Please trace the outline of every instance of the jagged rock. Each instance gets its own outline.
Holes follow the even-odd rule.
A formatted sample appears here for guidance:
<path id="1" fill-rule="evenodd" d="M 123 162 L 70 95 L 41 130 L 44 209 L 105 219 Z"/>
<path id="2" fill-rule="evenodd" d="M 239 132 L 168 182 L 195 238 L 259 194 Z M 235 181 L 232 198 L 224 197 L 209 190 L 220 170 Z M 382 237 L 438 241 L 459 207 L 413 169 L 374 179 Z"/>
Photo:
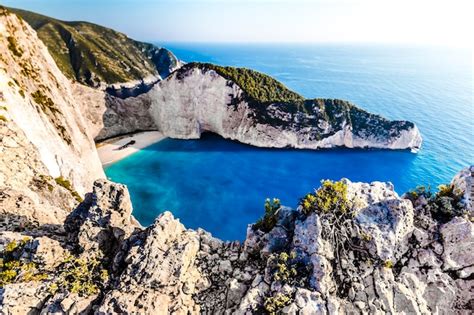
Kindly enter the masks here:
<path id="1" fill-rule="evenodd" d="M 92 193 L 86 196 L 86 200 L 75 209 L 68 217 L 65 223 L 66 231 L 68 232 L 70 240 L 81 248 L 81 251 L 87 255 L 92 254 L 96 255 L 100 253 L 106 257 L 113 253 L 123 240 L 131 235 L 135 228 L 141 227 L 132 215 L 132 207 L 129 193 L 124 185 L 113 183 L 107 180 L 102 179 L 94 182 Z"/>
<path id="2" fill-rule="evenodd" d="M 474 216 L 474 165 L 472 165 L 464 169 L 457 174 L 453 179 L 451 183 L 454 189 L 454 192 L 463 196 L 463 200 L 462 201 L 465 205 L 466 209 L 471 212 L 471 216 Z"/>
<path id="3" fill-rule="evenodd" d="M 118 286 L 114 289 L 107 293 L 98 311 L 105 313 L 115 312 L 161 314 L 170 313 L 184 314 L 189 312 L 193 313 L 198 311 L 199 307 L 192 298 L 196 283 L 201 276 L 194 264 L 199 247 L 199 239 L 196 232 L 186 230 L 183 225 L 173 218 L 170 212 L 165 212 L 145 232 L 143 244 L 131 250 L 125 260 L 128 266 L 120 277 Z"/>
<path id="4" fill-rule="evenodd" d="M 444 251 L 442 256 L 444 265 L 443 264 L 443 269 L 448 270 L 459 270 L 464 268 L 474 266 L 474 256 L 471 251 L 474 247 L 474 227 L 472 223 L 461 217 L 456 217 L 441 227 L 441 232 L 443 241 Z"/>

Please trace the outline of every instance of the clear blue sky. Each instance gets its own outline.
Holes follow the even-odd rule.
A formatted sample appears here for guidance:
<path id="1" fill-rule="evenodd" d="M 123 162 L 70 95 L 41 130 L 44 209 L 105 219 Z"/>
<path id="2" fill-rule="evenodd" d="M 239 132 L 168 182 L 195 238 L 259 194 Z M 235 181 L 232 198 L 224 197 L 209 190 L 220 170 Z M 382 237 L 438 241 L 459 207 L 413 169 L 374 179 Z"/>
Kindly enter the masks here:
<path id="1" fill-rule="evenodd" d="M 153 0 L 1 0 L 1 4 L 30 10 L 66 20 L 86 20 L 110 27 L 123 32 L 135 39 L 153 41 L 241 42 L 369 42 L 468 45 L 472 41 L 474 28 L 472 14 L 474 0 Z"/>

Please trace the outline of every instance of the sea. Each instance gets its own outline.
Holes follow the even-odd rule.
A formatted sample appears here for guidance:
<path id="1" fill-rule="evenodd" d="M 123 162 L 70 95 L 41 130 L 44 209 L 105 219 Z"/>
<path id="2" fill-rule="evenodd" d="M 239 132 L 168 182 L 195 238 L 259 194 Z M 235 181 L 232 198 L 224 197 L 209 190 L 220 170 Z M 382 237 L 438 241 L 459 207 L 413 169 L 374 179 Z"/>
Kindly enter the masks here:
<path id="1" fill-rule="evenodd" d="M 188 228 L 203 228 L 222 240 L 244 240 L 248 225 L 260 218 L 264 212 L 265 198 L 279 198 L 284 206 L 296 207 L 301 197 L 317 188 L 323 179 L 338 180 L 345 177 L 353 181 L 390 181 L 400 195 L 421 185 L 428 186 L 434 191 L 438 185 L 449 182 L 455 174 L 463 168 L 474 163 L 474 123 L 472 50 L 464 48 L 354 44 L 237 44 L 157 43 L 172 51 L 178 58 L 187 62 L 195 61 L 250 68 L 271 75 L 293 90 L 308 98 L 322 97 L 348 100 L 368 111 L 390 119 L 409 120 L 417 124 L 423 138 L 422 148 L 417 154 L 407 151 L 331 149 L 319 151 L 257 148 L 224 139 L 208 133 L 199 140 L 180 140 L 166 139 L 109 166 L 105 170 L 109 179 L 128 185 L 134 207 L 133 214 L 144 226 L 151 225 L 159 214 L 168 209 Z"/>

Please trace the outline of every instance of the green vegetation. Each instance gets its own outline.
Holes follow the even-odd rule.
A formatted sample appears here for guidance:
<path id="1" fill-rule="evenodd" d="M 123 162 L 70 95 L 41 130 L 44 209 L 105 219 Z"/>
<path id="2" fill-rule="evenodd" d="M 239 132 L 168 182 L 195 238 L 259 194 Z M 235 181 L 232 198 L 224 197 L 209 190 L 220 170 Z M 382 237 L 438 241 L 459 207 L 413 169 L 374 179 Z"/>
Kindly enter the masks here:
<path id="1" fill-rule="evenodd" d="M 0 287 L 9 284 L 14 283 L 36 281 L 42 281 L 49 278 L 54 278 L 49 286 L 50 293 L 53 294 L 59 291 L 63 292 L 67 291 L 84 296 L 92 295 L 98 293 L 100 289 L 104 287 L 109 280 L 109 276 L 108 272 L 97 259 L 82 259 L 71 256 L 66 257 L 58 268 L 59 274 L 51 273 L 49 277 L 47 273 L 39 270 L 37 264 L 28 260 L 30 258 L 24 258 L 27 251 L 27 246 L 30 240 L 26 238 L 20 241 L 12 241 L 5 246 L 4 250 L 0 252 Z"/>
<path id="2" fill-rule="evenodd" d="M 426 201 L 424 208 L 429 211 L 429 212 L 434 219 L 442 223 L 448 222 L 453 218 L 457 216 L 462 216 L 468 214 L 466 210 L 461 203 L 462 195 L 455 192 L 453 186 L 449 185 L 439 185 L 437 193 L 433 193 L 430 187 L 419 186 L 415 189 L 406 193 L 405 195 L 415 206 L 420 197 Z"/>
<path id="3" fill-rule="evenodd" d="M 0 106 L 0 110 L 6 111 L 9 109 L 5 106 Z"/>
<path id="4" fill-rule="evenodd" d="M 274 200 L 266 199 L 264 206 L 265 212 L 264 216 L 256 222 L 253 226 L 253 230 L 260 230 L 267 233 L 273 229 L 277 222 L 278 217 L 278 213 L 281 207 L 280 200 L 276 198 L 272 198 Z"/>
<path id="5" fill-rule="evenodd" d="M 45 112 L 49 111 L 53 113 L 61 113 L 52 100 L 52 99 L 45 95 L 41 90 L 37 90 L 37 91 L 31 94 L 31 96 L 35 102 L 36 103 L 41 106 L 41 109 Z"/>
<path id="6" fill-rule="evenodd" d="M 270 274 L 272 278 L 272 282 L 275 281 L 280 282 L 281 286 L 288 284 L 292 286 L 307 287 L 312 267 L 310 263 L 298 259 L 296 252 L 279 252 L 271 255 L 268 261 L 268 265 L 270 269 Z M 276 293 L 265 298 L 263 305 L 263 309 L 266 313 L 273 314 L 277 314 L 283 308 L 288 305 L 294 300 L 294 296 L 284 294 L 280 293 Z"/>
<path id="7" fill-rule="evenodd" d="M 386 260 L 385 262 L 384 260 L 383 266 L 386 268 L 390 269 L 394 267 L 394 263 L 390 260 Z"/>
<path id="8" fill-rule="evenodd" d="M 17 57 L 21 57 L 23 55 L 23 51 L 18 45 L 15 38 L 12 36 L 8 36 L 7 39 L 8 43 L 8 47 L 13 54 Z"/>
<path id="9" fill-rule="evenodd" d="M 46 189 L 51 192 L 54 190 L 54 186 L 50 183 L 52 181 L 52 177 L 51 176 L 40 174 L 42 175 L 36 176 L 38 177 L 33 178 L 33 185 L 39 189 Z"/>
<path id="10" fill-rule="evenodd" d="M 43 91 L 40 89 L 35 92 L 31 94 L 31 96 L 35 102 L 39 105 L 41 109 L 48 117 L 50 121 L 55 127 L 64 141 L 71 146 L 72 140 L 64 125 L 62 125 L 60 121 L 60 117 L 62 113 L 50 97 L 46 96 Z M 43 88 L 47 89 L 46 87 Z"/>
<path id="11" fill-rule="evenodd" d="M 60 70 L 69 78 L 91 86 L 96 86 L 100 83 L 110 84 L 135 80 L 140 80 L 148 76 L 159 73 L 165 75 L 169 66 L 176 62 L 175 57 L 165 49 L 158 48 L 153 45 L 132 40 L 125 35 L 108 28 L 85 22 L 66 22 L 31 12 L 12 8 L 11 11 L 21 17 L 36 30 L 39 37 L 47 47 Z"/>
<path id="12" fill-rule="evenodd" d="M 109 279 L 108 271 L 102 267 L 101 263 L 96 259 L 82 259 L 71 256 L 67 256 L 58 269 L 60 273 L 56 281 L 51 284 L 49 288 L 50 293 L 53 294 L 59 291 L 67 291 L 78 294 L 82 296 L 87 296 L 97 294 L 105 285 Z"/>
<path id="13" fill-rule="evenodd" d="M 26 262 L 21 258 L 24 249 L 30 240 L 26 238 L 20 241 L 13 241 L 7 244 L 2 252 L 0 252 L 0 287 L 12 283 L 36 281 L 40 281 L 46 279 L 47 275 L 39 271 L 36 264 L 32 262 Z"/>
<path id="14" fill-rule="evenodd" d="M 278 314 L 281 309 L 290 304 L 292 300 L 290 296 L 285 294 L 279 293 L 278 292 L 275 296 L 271 296 L 266 298 L 264 302 L 264 308 L 267 313 L 272 315 L 277 314 Z"/>
<path id="15" fill-rule="evenodd" d="M 75 191 L 72 185 L 69 180 L 65 179 L 65 178 L 61 176 L 57 178 L 55 178 L 56 183 L 61 186 L 68 190 L 71 194 L 76 200 L 76 201 L 81 202 L 83 201 L 82 197 Z"/>
<path id="16" fill-rule="evenodd" d="M 303 97 L 287 88 L 281 83 L 269 76 L 253 70 L 243 68 L 225 67 L 215 65 L 207 63 L 189 63 L 187 67 L 196 67 L 207 70 L 213 70 L 225 78 L 234 82 L 250 97 L 255 100 L 262 103 L 289 102 L 297 102 L 301 103 L 305 100 Z"/>
<path id="17" fill-rule="evenodd" d="M 0 121 L 7 122 L 8 120 L 4 115 L 0 115 Z"/>
<path id="18" fill-rule="evenodd" d="M 347 197 L 347 185 L 341 181 L 335 182 L 328 180 L 324 180 L 321 187 L 313 194 L 308 194 L 301 200 L 300 204 L 305 214 L 309 214 L 313 212 L 324 213 L 334 212 L 343 214 L 347 212 L 350 207 Z"/>

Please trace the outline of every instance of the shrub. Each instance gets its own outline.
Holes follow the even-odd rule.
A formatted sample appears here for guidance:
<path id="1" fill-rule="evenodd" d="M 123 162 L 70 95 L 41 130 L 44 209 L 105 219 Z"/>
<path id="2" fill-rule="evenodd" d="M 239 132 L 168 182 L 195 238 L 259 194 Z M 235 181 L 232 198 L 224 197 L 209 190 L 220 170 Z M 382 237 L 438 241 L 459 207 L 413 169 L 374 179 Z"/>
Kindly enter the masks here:
<path id="1" fill-rule="evenodd" d="M 450 221 L 453 217 L 465 215 L 467 211 L 461 203 L 462 195 L 454 193 L 454 187 L 450 185 L 441 185 L 438 187 L 439 191 L 429 200 L 428 205 L 429 209 L 433 218 L 443 223 Z"/>
<path id="2" fill-rule="evenodd" d="M 281 207 L 280 200 L 276 198 L 272 198 L 274 200 L 266 199 L 265 204 L 264 203 L 265 212 L 264 216 L 256 222 L 253 226 L 253 230 L 260 230 L 267 233 L 271 231 L 275 226 L 277 222 L 278 218 L 278 214 Z"/>
<path id="3" fill-rule="evenodd" d="M 291 299 L 289 295 L 283 294 L 278 292 L 275 296 L 267 297 L 264 302 L 264 307 L 265 311 L 269 314 L 276 314 L 283 308 L 291 303 Z"/>
<path id="4" fill-rule="evenodd" d="M 8 43 L 8 47 L 13 54 L 18 57 L 20 57 L 23 55 L 23 51 L 22 50 L 18 45 L 15 38 L 12 36 L 8 36 L 7 39 Z"/>
<path id="5" fill-rule="evenodd" d="M 334 182 L 329 180 L 325 180 L 321 182 L 322 186 L 312 194 L 308 194 L 301 200 L 300 204 L 304 213 L 309 214 L 313 212 L 320 213 L 328 213 L 330 212 L 345 213 L 350 209 L 350 205 L 347 199 L 347 184 L 341 181 Z"/>
<path id="6" fill-rule="evenodd" d="M 383 266 L 386 268 L 390 269 L 394 267 L 394 263 L 390 260 L 387 260 L 383 262 Z"/>
<path id="7" fill-rule="evenodd" d="M 82 259 L 72 256 L 68 256 L 59 267 L 60 273 L 56 281 L 51 284 L 49 288 L 50 293 L 53 294 L 59 291 L 67 291 L 78 294 L 81 296 L 89 296 L 98 293 L 101 288 L 103 288 L 108 281 L 109 277 L 107 270 L 103 269 L 101 263 L 96 259 Z"/>
<path id="8" fill-rule="evenodd" d="M 81 202 L 83 201 L 82 197 L 74 189 L 72 185 L 69 180 L 65 179 L 65 178 L 61 176 L 56 178 L 55 179 L 56 183 L 61 186 L 68 190 L 71 194 L 76 200 L 76 201 Z"/>
<path id="9" fill-rule="evenodd" d="M 0 121 L 7 122 L 8 120 L 4 115 L 0 115 Z"/>
<path id="10" fill-rule="evenodd" d="M 406 193 L 406 197 L 413 202 L 422 196 L 428 199 L 432 197 L 431 187 L 429 185 L 428 187 L 422 186 L 417 186 L 415 189 Z"/>
<path id="11" fill-rule="evenodd" d="M 466 210 L 461 203 L 462 195 L 455 192 L 453 186 L 449 185 L 439 185 L 437 193 L 433 194 L 430 189 L 422 186 L 417 187 L 415 190 L 410 191 L 405 194 L 406 198 L 416 205 L 417 198 L 423 197 L 427 200 L 427 204 L 424 206 L 429 212 L 434 219 L 442 223 L 448 222 L 454 217 L 466 214 Z"/>
<path id="12" fill-rule="evenodd" d="M 33 99 L 42 109 L 44 111 L 48 110 L 52 112 L 52 113 L 59 112 L 51 98 L 50 98 L 44 94 L 41 90 L 37 90 L 37 91 L 31 94 L 31 95 Z"/>
<path id="13" fill-rule="evenodd" d="M 47 188 L 51 193 L 54 189 L 54 186 L 49 182 L 52 181 L 52 177 L 50 176 L 41 174 L 37 177 L 33 178 L 33 185 L 39 189 L 45 189 Z"/>
<path id="14" fill-rule="evenodd" d="M 22 282 L 39 281 L 46 279 L 47 275 L 39 271 L 36 264 L 32 262 L 26 262 L 21 259 L 21 255 L 29 239 L 27 238 L 20 241 L 13 241 L 7 244 L 4 249 L 0 254 L 0 287 L 12 283 Z"/>

